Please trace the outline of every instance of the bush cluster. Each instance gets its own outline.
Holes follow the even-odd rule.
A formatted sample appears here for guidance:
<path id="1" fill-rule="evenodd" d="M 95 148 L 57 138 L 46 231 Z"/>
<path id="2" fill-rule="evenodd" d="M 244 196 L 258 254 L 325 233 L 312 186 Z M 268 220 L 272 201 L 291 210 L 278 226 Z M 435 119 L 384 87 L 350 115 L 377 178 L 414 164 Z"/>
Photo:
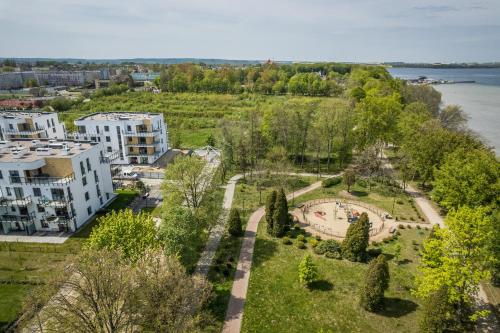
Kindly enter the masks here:
<path id="1" fill-rule="evenodd" d="M 327 188 L 340 184 L 342 181 L 343 180 L 339 177 L 335 177 L 331 178 L 328 178 L 322 181 L 322 186 L 323 188 Z"/>

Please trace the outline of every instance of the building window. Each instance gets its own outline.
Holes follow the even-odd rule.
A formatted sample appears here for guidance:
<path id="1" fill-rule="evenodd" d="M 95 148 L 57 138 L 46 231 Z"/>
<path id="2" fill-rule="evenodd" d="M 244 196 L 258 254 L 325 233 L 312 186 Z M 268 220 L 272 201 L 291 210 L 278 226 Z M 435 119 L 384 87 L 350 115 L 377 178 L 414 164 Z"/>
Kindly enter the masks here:
<path id="1" fill-rule="evenodd" d="M 47 119 L 47 125 L 50 129 L 51 125 L 49 119 Z"/>
<path id="2" fill-rule="evenodd" d="M 82 175 L 82 176 L 85 175 L 85 170 L 83 162 L 84 161 L 80 161 L 80 167 Z"/>
<path id="3" fill-rule="evenodd" d="M 73 197 L 70 187 L 67 187 L 68 197 L 71 202 L 73 199 Z"/>
<path id="4" fill-rule="evenodd" d="M 108 192 L 106 192 L 106 200 L 109 200 L 110 196 Z"/>
<path id="5" fill-rule="evenodd" d="M 105 136 L 106 142 L 111 142 L 111 140 L 110 136 L 106 136 L 106 138 Z"/>
<path id="6" fill-rule="evenodd" d="M 13 206 L 12 205 L 11 210 L 12 212 L 16 212 L 16 208 Z"/>
<path id="7" fill-rule="evenodd" d="M 101 207 L 103 204 L 103 198 L 101 197 L 99 199 Z"/>
<path id="8" fill-rule="evenodd" d="M 94 172 L 95 183 L 98 183 L 99 182 L 99 178 L 95 169 Z"/>
<path id="9" fill-rule="evenodd" d="M 1 171 L 0 172 L 0 179 L 3 179 L 3 175 Z"/>
<path id="10" fill-rule="evenodd" d="M 97 196 L 100 197 L 101 197 L 101 192 L 98 184 L 96 184 L 96 188 Z"/>
<path id="11" fill-rule="evenodd" d="M 100 130 L 99 126 L 96 126 L 96 133 L 99 134 L 100 134 Z"/>
<path id="12" fill-rule="evenodd" d="M 90 206 L 88 207 L 87 208 L 88 215 L 91 215 L 92 213 L 92 209 Z"/>
<path id="13" fill-rule="evenodd" d="M 109 126 L 104 126 L 104 130 L 105 132 L 109 132 Z"/>
<path id="14" fill-rule="evenodd" d="M 15 170 L 11 170 L 9 171 L 10 179 L 11 183 L 21 183 L 21 180 L 19 175 L 19 171 Z"/>
<path id="15" fill-rule="evenodd" d="M 89 192 L 85 192 L 85 199 L 87 202 L 90 198 Z"/>
<path id="16" fill-rule="evenodd" d="M 86 158 L 86 160 L 87 170 L 90 171 L 92 170 L 89 158 Z"/>
<path id="17" fill-rule="evenodd" d="M 10 187 L 6 187 L 6 191 L 8 196 L 11 196 L 11 192 Z"/>
<path id="18" fill-rule="evenodd" d="M 51 120 L 52 126 L 56 126 L 55 125 L 53 117 Z"/>
<path id="19" fill-rule="evenodd" d="M 41 197 L 41 189 L 39 188 L 33 188 L 33 195 L 36 197 Z"/>
<path id="20" fill-rule="evenodd" d="M 54 126 L 52 129 L 53 133 L 56 133 L 56 128 Z"/>
<path id="21" fill-rule="evenodd" d="M 14 128 L 12 124 L 9 124 L 9 128 L 10 130 L 14 130 Z"/>
<path id="22" fill-rule="evenodd" d="M 45 209 L 42 205 L 38 204 L 37 207 L 37 211 L 40 213 L 44 213 L 45 211 Z"/>
<path id="23" fill-rule="evenodd" d="M 130 125 L 127 125 L 127 132 L 131 132 L 132 130 Z"/>
<path id="24" fill-rule="evenodd" d="M 83 186 L 86 186 L 87 184 L 87 180 L 85 176 L 83 177 L 82 178 L 82 182 Z"/>
<path id="25" fill-rule="evenodd" d="M 112 147 L 110 146 L 107 147 L 107 152 L 112 152 Z"/>

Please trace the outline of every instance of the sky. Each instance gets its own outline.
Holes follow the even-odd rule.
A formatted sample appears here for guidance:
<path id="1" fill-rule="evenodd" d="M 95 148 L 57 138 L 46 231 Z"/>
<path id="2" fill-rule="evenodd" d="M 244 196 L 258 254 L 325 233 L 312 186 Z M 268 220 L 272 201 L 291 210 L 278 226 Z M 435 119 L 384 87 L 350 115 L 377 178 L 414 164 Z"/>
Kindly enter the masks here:
<path id="1" fill-rule="evenodd" d="M 103 59 L 122 58 L 176 58 L 183 57 L 266 60 L 375 62 L 392 61 L 421 62 L 477 62 L 500 61 L 500 0 L 237 0 L 28 0 L 0 0 L 0 57 L 39 57 Z"/>

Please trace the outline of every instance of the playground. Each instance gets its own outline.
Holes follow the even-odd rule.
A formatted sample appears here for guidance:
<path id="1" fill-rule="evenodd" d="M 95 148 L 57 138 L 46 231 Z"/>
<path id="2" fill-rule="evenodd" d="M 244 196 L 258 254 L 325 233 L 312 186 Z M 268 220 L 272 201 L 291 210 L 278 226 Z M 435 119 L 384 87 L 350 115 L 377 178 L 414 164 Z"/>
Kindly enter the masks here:
<path id="1" fill-rule="evenodd" d="M 385 212 L 369 205 L 358 202 L 350 201 L 343 199 L 334 198 L 332 199 L 322 199 L 310 201 L 303 204 L 299 210 L 294 211 L 294 216 L 301 224 L 305 224 L 321 234 L 332 236 L 336 238 L 344 238 L 350 224 L 356 222 L 362 213 L 367 212 L 370 223 L 370 237 L 375 236 L 382 232 L 385 226 L 384 221 Z"/>

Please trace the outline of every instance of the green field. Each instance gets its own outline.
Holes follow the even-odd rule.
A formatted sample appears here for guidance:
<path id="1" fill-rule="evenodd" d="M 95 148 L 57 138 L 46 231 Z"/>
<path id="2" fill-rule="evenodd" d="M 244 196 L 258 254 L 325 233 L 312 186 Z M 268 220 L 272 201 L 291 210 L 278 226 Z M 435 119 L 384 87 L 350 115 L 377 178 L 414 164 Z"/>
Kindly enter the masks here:
<path id="1" fill-rule="evenodd" d="M 84 242 L 88 237 L 92 229 L 97 223 L 97 217 L 88 223 L 70 238 L 62 244 L 16 243 L 4 242 L 0 242 L 0 331 L 6 325 L 17 318 L 21 309 L 23 301 L 27 294 L 34 288 L 52 276 L 57 275 L 69 258 L 79 252 Z M 106 209 L 124 209 L 138 193 L 134 190 L 119 190 L 115 192 L 119 195 Z"/>
<path id="2" fill-rule="evenodd" d="M 358 306 L 358 291 L 368 264 L 332 259 L 314 254 L 310 246 L 304 250 L 299 249 L 293 245 L 283 245 L 280 240 L 270 238 L 265 231 L 265 225 L 261 221 L 256 241 L 251 275 L 243 319 L 242 332 L 317 332 L 321 330 L 336 332 L 418 332 L 418 322 L 419 308 L 418 301 L 409 293 L 413 286 L 413 279 L 418 260 L 418 252 L 419 246 L 428 232 L 422 230 L 410 229 L 401 230 L 401 236 L 396 240 L 382 246 L 383 253 L 390 257 L 396 243 L 400 243 L 402 248 L 399 264 L 390 261 L 391 284 L 385 295 L 385 310 L 374 314 L 365 311 Z M 299 284 L 297 269 L 299 262 L 306 252 L 311 254 L 319 272 L 319 280 L 308 289 Z"/>

